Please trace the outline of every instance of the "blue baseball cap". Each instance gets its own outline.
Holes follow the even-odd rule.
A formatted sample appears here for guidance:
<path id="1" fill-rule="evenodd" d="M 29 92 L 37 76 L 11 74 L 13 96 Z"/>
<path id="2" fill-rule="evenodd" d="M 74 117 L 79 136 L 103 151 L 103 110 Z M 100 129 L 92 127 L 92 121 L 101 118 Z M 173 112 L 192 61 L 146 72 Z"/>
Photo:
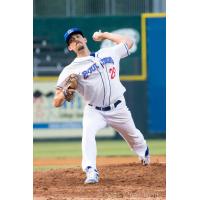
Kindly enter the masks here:
<path id="1" fill-rule="evenodd" d="M 68 42 L 70 38 L 73 34 L 78 33 L 82 35 L 83 37 L 83 35 L 82 31 L 78 28 L 72 28 L 68 30 L 67 30 L 64 35 L 64 39 L 67 44 L 68 44 Z"/>

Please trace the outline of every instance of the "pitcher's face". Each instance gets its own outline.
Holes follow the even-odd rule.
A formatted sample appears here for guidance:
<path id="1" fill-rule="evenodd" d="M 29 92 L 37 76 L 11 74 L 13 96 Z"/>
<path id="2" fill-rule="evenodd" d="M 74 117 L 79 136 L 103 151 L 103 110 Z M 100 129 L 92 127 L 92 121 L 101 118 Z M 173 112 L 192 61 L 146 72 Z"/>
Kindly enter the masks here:
<path id="1" fill-rule="evenodd" d="M 84 49 L 85 49 L 87 41 L 86 37 L 85 39 L 81 34 L 73 34 L 70 38 L 68 42 L 68 48 L 70 51 L 74 51 L 76 53 Z"/>

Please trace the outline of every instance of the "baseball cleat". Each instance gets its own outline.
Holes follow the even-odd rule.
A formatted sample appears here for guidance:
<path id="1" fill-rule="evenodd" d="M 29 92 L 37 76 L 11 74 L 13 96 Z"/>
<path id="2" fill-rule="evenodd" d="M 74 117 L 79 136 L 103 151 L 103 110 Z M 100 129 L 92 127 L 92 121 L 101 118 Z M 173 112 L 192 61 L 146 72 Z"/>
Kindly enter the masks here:
<path id="1" fill-rule="evenodd" d="M 148 145 L 147 148 L 145 152 L 145 156 L 142 158 L 141 159 L 142 166 L 143 164 L 145 166 L 150 164 L 150 155 Z"/>
<path id="2" fill-rule="evenodd" d="M 89 166 L 88 168 L 87 166 L 86 173 L 86 179 L 84 183 L 85 184 L 91 184 L 98 183 L 99 179 L 99 175 L 96 169 L 93 168 Z"/>

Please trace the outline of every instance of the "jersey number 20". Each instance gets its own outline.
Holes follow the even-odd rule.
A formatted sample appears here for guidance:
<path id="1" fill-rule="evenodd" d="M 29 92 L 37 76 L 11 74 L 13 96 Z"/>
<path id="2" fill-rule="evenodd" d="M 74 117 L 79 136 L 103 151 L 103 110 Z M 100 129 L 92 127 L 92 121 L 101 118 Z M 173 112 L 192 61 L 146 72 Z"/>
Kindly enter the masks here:
<path id="1" fill-rule="evenodd" d="M 114 79 L 116 74 L 116 70 L 115 67 L 113 67 L 109 69 L 109 73 L 111 74 L 111 79 Z"/>

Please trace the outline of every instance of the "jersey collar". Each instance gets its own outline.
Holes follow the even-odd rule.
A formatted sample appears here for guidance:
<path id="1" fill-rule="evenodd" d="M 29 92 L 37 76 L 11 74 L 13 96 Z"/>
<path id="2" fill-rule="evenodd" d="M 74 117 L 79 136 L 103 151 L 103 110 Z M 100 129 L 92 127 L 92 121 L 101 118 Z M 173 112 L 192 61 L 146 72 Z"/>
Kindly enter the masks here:
<path id="1" fill-rule="evenodd" d="M 95 52 L 91 52 L 89 56 L 82 57 L 78 58 L 74 58 L 76 59 L 73 61 L 78 62 L 94 59 L 92 58 L 95 58 Z"/>

